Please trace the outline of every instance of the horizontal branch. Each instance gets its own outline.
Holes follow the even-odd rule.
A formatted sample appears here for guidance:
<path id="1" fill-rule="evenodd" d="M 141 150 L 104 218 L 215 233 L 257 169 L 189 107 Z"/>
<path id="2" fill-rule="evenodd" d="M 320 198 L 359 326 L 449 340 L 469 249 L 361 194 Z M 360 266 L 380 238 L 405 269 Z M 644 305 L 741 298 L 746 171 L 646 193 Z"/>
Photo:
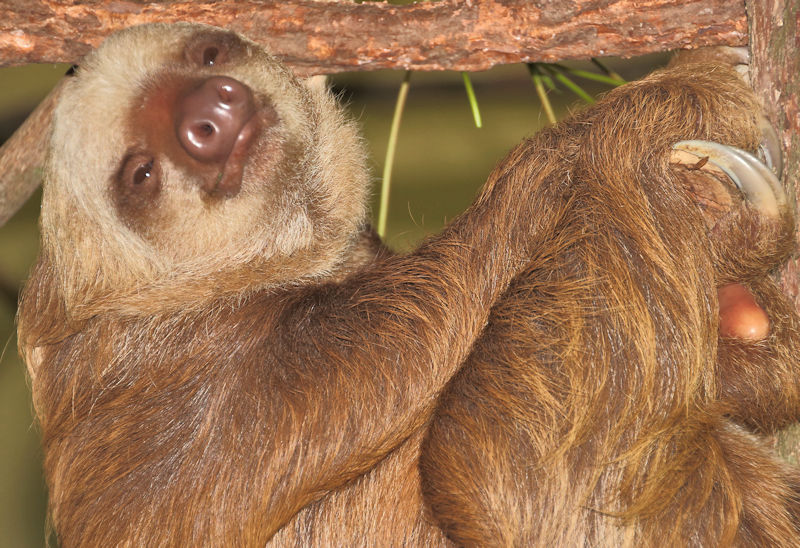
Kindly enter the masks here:
<path id="1" fill-rule="evenodd" d="M 50 62 L 73 63 L 113 31 L 136 23 L 190 21 L 212 24 L 237 31 L 268 47 L 296 70 L 305 74 L 378 69 L 448 70 L 484 70 L 498 64 L 571 59 L 613 55 L 627 57 L 658 51 L 718 44 L 741 45 L 748 43 L 744 3 L 727 0 L 558 0 L 554 2 L 523 0 L 446 0 L 398 6 L 383 3 L 317 2 L 306 0 L 184 1 L 152 2 L 113 0 L 3 0 L 4 8 L 0 7 L 0 66 Z"/>

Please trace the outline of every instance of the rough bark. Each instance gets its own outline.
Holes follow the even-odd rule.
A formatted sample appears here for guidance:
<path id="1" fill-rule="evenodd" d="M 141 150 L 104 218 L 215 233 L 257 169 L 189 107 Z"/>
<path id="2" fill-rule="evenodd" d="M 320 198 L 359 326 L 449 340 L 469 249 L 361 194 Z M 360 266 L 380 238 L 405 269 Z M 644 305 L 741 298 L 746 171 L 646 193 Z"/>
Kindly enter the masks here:
<path id="1" fill-rule="evenodd" d="M 61 88 L 60 82 L 15 132 L 0 148 L 0 227 L 2 227 L 27 200 L 41 182 L 41 170 L 45 159 L 46 147 L 43 137 L 49 133 L 50 118 Z"/>
<path id="2" fill-rule="evenodd" d="M 800 13 L 800 0 L 747 0 L 747 11 L 750 36 L 751 62 L 751 75 L 753 86 L 762 101 L 769 120 L 776 129 L 782 142 L 784 155 L 783 181 L 796 204 L 800 204 L 800 187 L 798 177 L 800 166 L 800 88 L 800 66 L 798 20 Z M 798 462 L 800 455 L 800 425 L 793 425 L 779 434 L 776 441 L 780 453 L 790 461 Z M 800 309 L 800 259 L 795 258 L 788 263 L 781 274 L 781 281 L 785 292 L 794 300 L 796 308 Z"/>
<path id="3" fill-rule="evenodd" d="M 0 66 L 38 62 L 75 62 L 108 34 L 128 25 L 156 21 L 194 21 L 222 26 L 241 33 L 277 52 L 286 63 L 305 73 L 329 73 L 343 71 L 387 69 L 440 70 L 485 70 L 497 64 L 536 61 L 551 61 L 609 55 L 628 57 L 658 51 L 718 44 L 739 45 L 747 44 L 747 26 L 743 3 L 720 0 L 448 0 L 397 6 L 381 3 L 370 3 L 258 0 L 227 2 L 218 0 L 162 2 L 110 0 L 3 0 L 4 8 L 0 8 Z"/>

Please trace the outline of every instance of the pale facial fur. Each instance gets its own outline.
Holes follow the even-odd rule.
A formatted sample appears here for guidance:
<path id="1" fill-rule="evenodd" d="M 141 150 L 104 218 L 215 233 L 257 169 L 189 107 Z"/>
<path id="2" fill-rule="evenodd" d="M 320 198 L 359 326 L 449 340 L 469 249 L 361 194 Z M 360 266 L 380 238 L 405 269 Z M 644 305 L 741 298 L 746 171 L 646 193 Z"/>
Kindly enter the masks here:
<path id="1" fill-rule="evenodd" d="M 196 25 L 151 25 L 111 37 L 84 61 L 67 87 L 53 118 L 52 149 L 45 169 L 42 226 L 44 249 L 64 277 L 61 284 L 73 313 L 82 317 L 81 307 L 111 306 L 136 309 L 143 294 L 149 295 L 148 309 L 157 301 L 170 308 L 175 287 L 187 287 L 213 295 L 286 283 L 329 274 L 336 269 L 365 222 L 368 174 L 359 137 L 324 86 L 302 82 L 257 46 L 236 37 L 241 47 L 224 62 L 211 67 L 193 66 L 184 58 L 185 43 L 199 31 Z M 167 78 L 189 78 L 221 74 L 236 79 L 252 89 L 258 108 L 275 108 L 278 123 L 262 128 L 244 167 L 241 189 L 235 197 L 210 199 L 196 181 L 197 175 L 182 167 L 162 151 L 147 150 L 156 157 L 163 187 L 146 228 L 122 223 L 112 203 L 111 183 L 126 153 L 146 146 L 143 135 L 147 129 L 131 122 L 130 112 L 140 110 L 142 93 Z M 125 296 L 108 297 L 108 289 L 131 288 Z M 240 275 L 242 271 L 259 273 L 258 277 Z"/>

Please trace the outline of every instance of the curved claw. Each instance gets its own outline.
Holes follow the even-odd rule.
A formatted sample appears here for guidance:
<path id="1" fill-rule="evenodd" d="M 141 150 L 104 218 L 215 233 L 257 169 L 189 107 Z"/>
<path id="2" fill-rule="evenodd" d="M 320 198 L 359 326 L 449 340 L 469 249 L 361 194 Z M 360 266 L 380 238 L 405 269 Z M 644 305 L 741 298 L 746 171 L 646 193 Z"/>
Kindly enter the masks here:
<path id="1" fill-rule="evenodd" d="M 782 153 L 779 138 L 774 128 L 763 116 L 760 120 L 759 125 L 762 135 L 762 139 L 759 148 L 759 156 L 763 158 L 765 164 L 774 171 L 778 178 L 782 176 Z"/>
<path id="2" fill-rule="evenodd" d="M 744 150 L 710 141 L 689 140 L 676 143 L 672 147 L 675 151 L 688 153 L 701 159 L 708 158 L 709 162 L 721 170 L 727 177 L 731 179 L 752 205 L 766 215 L 778 218 L 787 201 L 784 190 L 775 174 L 754 156 Z"/>

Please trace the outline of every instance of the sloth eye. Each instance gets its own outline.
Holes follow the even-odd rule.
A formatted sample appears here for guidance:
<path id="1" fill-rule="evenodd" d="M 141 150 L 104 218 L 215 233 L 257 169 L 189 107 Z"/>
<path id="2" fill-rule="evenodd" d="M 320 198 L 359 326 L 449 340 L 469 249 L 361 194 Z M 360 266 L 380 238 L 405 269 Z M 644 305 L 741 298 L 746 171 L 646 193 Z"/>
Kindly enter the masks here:
<path id="1" fill-rule="evenodd" d="M 233 52 L 238 51 L 242 48 L 238 38 L 231 34 L 217 31 L 202 32 L 189 39 L 185 46 L 184 55 L 185 59 L 193 66 L 215 67 L 227 62 L 230 58 Z"/>
<path id="2" fill-rule="evenodd" d="M 153 175 L 153 161 L 148 162 L 137 166 L 133 172 L 132 177 L 132 181 L 134 185 L 140 185 L 145 182 L 149 181 Z"/>
<path id="3" fill-rule="evenodd" d="M 114 201 L 119 209 L 128 213 L 152 207 L 160 192 L 161 186 L 161 172 L 155 159 L 152 155 L 142 152 L 136 152 L 128 155 L 123 161 L 114 179 L 112 191 Z"/>
<path id="4" fill-rule="evenodd" d="M 155 164 L 155 159 L 150 155 L 143 153 L 135 153 L 130 155 L 124 160 L 121 171 L 118 177 L 118 181 L 121 185 L 141 190 L 159 185 L 159 174 Z"/>
<path id="5" fill-rule="evenodd" d="M 203 65 L 208 66 L 213 66 L 219 54 L 219 49 L 213 46 L 209 46 L 203 51 L 202 60 Z"/>
<path id="6" fill-rule="evenodd" d="M 111 197 L 118 212 L 130 225 L 148 224 L 147 220 L 155 213 L 161 188 L 161 171 L 154 156 L 145 152 L 134 152 L 127 155 L 123 160 L 119 169 L 112 182 L 111 191 Z"/>
<path id="7" fill-rule="evenodd" d="M 74 64 L 66 71 L 65 76 L 74 76 L 76 73 L 79 67 L 77 64 Z"/>

